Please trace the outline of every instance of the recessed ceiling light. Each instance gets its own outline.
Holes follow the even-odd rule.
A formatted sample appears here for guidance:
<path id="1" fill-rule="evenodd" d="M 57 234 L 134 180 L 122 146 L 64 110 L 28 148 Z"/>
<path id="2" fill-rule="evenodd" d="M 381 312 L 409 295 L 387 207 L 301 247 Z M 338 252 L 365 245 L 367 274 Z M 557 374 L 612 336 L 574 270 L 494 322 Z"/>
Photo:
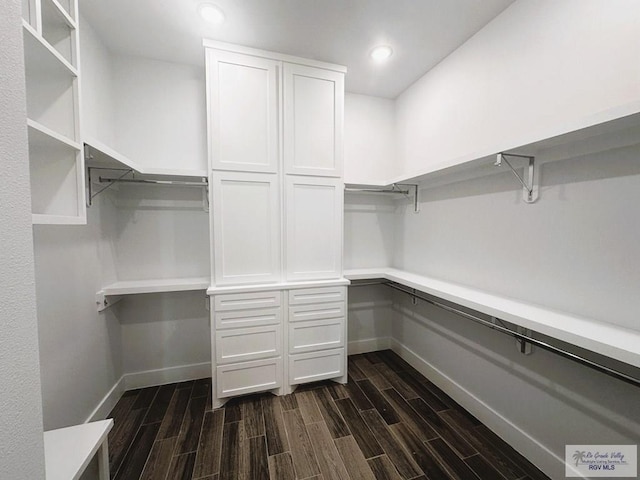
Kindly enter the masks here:
<path id="1" fill-rule="evenodd" d="M 204 3 L 199 5 L 198 10 L 201 16 L 205 21 L 209 23 L 218 25 L 223 23 L 225 19 L 225 16 L 222 10 L 217 6 L 213 4 L 209 3 Z"/>
<path id="2" fill-rule="evenodd" d="M 370 55 L 373 60 L 377 62 L 382 62 L 388 59 L 393 53 L 392 47 L 385 45 L 375 47 L 371 52 Z"/>

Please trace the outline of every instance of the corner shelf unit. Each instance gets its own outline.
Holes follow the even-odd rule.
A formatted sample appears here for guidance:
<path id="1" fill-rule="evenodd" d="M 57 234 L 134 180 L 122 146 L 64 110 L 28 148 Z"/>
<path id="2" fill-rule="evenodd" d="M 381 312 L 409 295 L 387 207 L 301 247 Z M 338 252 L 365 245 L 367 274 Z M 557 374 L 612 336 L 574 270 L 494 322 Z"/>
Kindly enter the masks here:
<path id="1" fill-rule="evenodd" d="M 80 141 L 79 100 L 79 65 L 77 23 L 77 0 L 66 0 L 63 5 L 57 0 L 23 0 L 23 31 L 25 55 L 25 70 L 27 93 L 27 107 L 33 224 L 86 224 L 86 212 L 84 200 L 84 162 Z"/>

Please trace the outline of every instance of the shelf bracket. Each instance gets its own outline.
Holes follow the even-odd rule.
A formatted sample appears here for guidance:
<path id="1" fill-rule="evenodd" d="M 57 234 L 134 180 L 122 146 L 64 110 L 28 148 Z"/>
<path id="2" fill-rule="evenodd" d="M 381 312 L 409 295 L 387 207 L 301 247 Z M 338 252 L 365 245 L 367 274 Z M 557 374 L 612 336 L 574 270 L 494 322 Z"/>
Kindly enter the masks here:
<path id="1" fill-rule="evenodd" d="M 123 296 L 105 295 L 104 291 L 100 289 L 100 291 L 96 293 L 96 303 L 97 311 L 101 312 L 109 308 L 119 301 L 123 299 Z"/>
<path id="2" fill-rule="evenodd" d="M 400 193 L 402 193 L 408 196 L 410 191 L 412 191 L 413 197 L 413 201 L 414 213 L 419 213 L 419 189 L 417 184 L 413 184 L 393 183 L 392 186 L 392 190 L 396 190 Z M 405 187 L 404 189 L 399 187 Z"/>
<path id="3" fill-rule="evenodd" d="M 523 200 L 527 203 L 533 203 L 537 200 L 539 193 L 537 182 L 538 175 L 536 175 L 536 170 L 535 157 L 531 156 L 512 154 L 501 152 L 496 155 L 495 166 L 501 167 L 504 161 L 519 181 L 523 188 Z M 520 158 L 528 160 L 528 164 L 524 170 L 527 178 L 526 182 L 523 178 L 512 165 L 507 158 L 508 157 Z"/>

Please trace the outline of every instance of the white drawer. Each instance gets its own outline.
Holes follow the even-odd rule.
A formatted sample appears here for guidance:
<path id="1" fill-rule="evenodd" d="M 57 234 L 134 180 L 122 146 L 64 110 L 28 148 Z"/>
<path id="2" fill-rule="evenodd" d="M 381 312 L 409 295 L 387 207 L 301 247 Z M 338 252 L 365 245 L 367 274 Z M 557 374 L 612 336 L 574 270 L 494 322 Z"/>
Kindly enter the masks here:
<path id="1" fill-rule="evenodd" d="M 238 364 L 222 365 L 216 367 L 216 388 L 217 396 L 221 398 L 269 390 L 282 387 L 282 357 L 278 357 L 270 359 L 245 362 Z"/>
<path id="2" fill-rule="evenodd" d="M 271 326 L 255 327 L 237 329 L 223 330 L 215 332 L 215 349 L 216 363 L 221 364 L 234 363 L 260 359 L 278 356 L 282 354 L 282 332 L 280 324 Z"/>
<path id="3" fill-rule="evenodd" d="M 312 305 L 307 305 L 293 306 L 289 307 L 289 322 L 295 322 L 313 320 L 317 320 L 335 318 L 345 318 L 345 302 L 341 302 L 339 303 L 332 303 Z"/>
<path id="4" fill-rule="evenodd" d="M 310 352 L 340 347 L 344 347 L 344 318 L 335 318 L 331 319 L 315 320 L 310 321 L 289 323 L 289 353 Z"/>
<path id="5" fill-rule="evenodd" d="M 342 286 L 337 286 L 333 287 L 308 288 L 304 289 L 295 289 L 289 290 L 288 305 L 300 305 L 321 303 L 334 302 L 344 302 L 346 295 L 346 287 Z"/>
<path id="6" fill-rule="evenodd" d="M 282 308 L 277 307 L 273 308 L 244 310 L 235 310 L 219 311 L 213 312 L 214 324 L 216 329 L 240 328 L 269 325 L 278 325 L 282 324 Z"/>
<path id="7" fill-rule="evenodd" d="M 342 376 L 345 372 L 345 348 L 338 348 L 340 349 L 329 350 L 318 352 L 298 354 L 289 356 L 289 383 L 293 385 L 305 383 Z"/>
<path id="8" fill-rule="evenodd" d="M 214 311 L 223 311 L 251 309 L 277 307 L 281 306 L 281 291 L 264 291 L 260 292 L 214 295 Z"/>

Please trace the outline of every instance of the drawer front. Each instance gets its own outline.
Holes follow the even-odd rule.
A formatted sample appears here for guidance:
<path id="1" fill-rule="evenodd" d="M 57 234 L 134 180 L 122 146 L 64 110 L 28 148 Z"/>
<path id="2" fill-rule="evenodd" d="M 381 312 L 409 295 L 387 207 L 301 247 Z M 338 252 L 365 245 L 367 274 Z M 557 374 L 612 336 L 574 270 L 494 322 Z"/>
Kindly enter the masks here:
<path id="1" fill-rule="evenodd" d="M 266 291 L 262 292 L 257 292 L 233 294 L 214 295 L 214 311 L 227 311 L 251 309 L 277 307 L 281 307 L 281 295 L 280 291 Z"/>
<path id="2" fill-rule="evenodd" d="M 269 390 L 282 387 L 282 358 L 278 357 L 271 359 L 245 362 L 238 364 L 216 366 L 216 391 L 219 398 L 223 398 L 233 396 Z"/>
<path id="3" fill-rule="evenodd" d="M 289 355 L 289 381 L 291 385 L 306 383 L 326 379 L 338 377 L 344 375 L 345 363 L 345 351 L 343 347 L 339 349 L 293 355 Z"/>
<path id="4" fill-rule="evenodd" d="M 338 303 L 332 303 L 312 305 L 307 305 L 293 306 L 289 307 L 289 321 L 293 322 L 328 319 L 335 318 L 345 318 L 345 302 Z"/>
<path id="5" fill-rule="evenodd" d="M 215 352 L 217 364 L 224 364 L 241 362 L 278 356 L 282 354 L 281 347 L 282 332 L 280 324 L 271 326 L 245 328 L 217 331 L 215 334 Z"/>
<path id="6" fill-rule="evenodd" d="M 302 289 L 295 289 L 289 290 L 288 299 L 289 305 L 299 305 L 323 303 L 334 302 L 344 302 L 346 295 L 346 287 L 342 286 L 337 286 L 333 287 L 326 287 Z"/>
<path id="7" fill-rule="evenodd" d="M 282 325 L 282 308 L 277 307 L 275 308 L 243 310 L 235 310 L 219 311 L 213 312 L 214 324 L 217 330 L 223 329 L 236 328 L 252 327 L 270 325 Z"/>
<path id="8" fill-rule="evenodd" d="M 317 320 L 291 323 L 289 325 L 289 353 L 310 352 L 335 348 L 344 347 L 344 318 L 337 318 L 333 319 Z"/>

